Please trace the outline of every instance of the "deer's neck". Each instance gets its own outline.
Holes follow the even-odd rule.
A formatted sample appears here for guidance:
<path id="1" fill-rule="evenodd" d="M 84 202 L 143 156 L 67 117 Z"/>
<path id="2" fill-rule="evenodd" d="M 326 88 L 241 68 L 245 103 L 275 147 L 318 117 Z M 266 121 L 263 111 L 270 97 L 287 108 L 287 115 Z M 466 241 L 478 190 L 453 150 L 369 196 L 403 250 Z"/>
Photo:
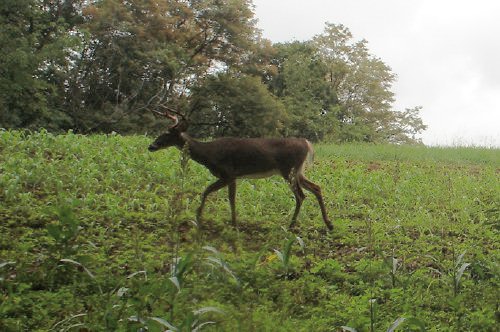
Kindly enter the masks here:
<path id="1" fill-rule="evenodd" d="M 187 145 L 188 152 L 191 159 L 195 160 L 197 162 L 206 166 L 209 162 L 207 150 L 204 146 L 206 143 L 201 142 L 193 138 L 186 133 L 182 133 L 181 135 L 183 142 L 183 146 L 178 147 L 181 151 Z"/>

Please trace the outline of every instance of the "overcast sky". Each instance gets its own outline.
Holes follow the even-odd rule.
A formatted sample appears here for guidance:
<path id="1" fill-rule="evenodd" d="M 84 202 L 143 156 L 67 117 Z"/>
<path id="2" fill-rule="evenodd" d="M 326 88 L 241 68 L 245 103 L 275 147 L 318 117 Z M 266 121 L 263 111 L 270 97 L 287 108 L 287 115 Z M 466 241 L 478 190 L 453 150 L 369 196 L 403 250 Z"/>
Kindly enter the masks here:
<path id="1" fill-rule="evenodd" d="M 350 29 L 355 40 L 366 39 L 371 53 L 381 58 L 398 76 L 393 88 L 396 99 L 393 107 L 399 110 L 416 106 L 424 106 L 421 115 L 428 128 L 422 137 L 427 145 L 476 145 L 500 147 L 500 1 L 494 0 L 343 0 L 254 0 L 256 18 L 264 37 L 274 42 L 310 40 L 314 35 L 322 33 L 326 22 L 344 25 Z"/>

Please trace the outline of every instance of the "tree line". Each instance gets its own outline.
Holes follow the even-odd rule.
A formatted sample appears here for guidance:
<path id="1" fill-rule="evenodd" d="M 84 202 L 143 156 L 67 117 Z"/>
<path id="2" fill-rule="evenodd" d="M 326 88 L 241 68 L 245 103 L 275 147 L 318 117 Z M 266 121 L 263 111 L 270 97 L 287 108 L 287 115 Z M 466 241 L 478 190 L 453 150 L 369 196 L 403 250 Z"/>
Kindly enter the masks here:
<path id="1" fill-rule="evenodd" d="M 393 109 L 394 94 L 391 90 L 396 75 L 381 59 L 370 53 L 366 40 L 355 40 L 346 26 L 326 23 L 323 32 L 309 40 L 274 44 L 263 38 L 257 28 L 251 0 L 1 0 L 0 9 L 0 127 L 37 129 L 42 127 L 53 131 L 141 133 L 161 131 L 167 124 L 149 111 L 170 107 L 179 110 L 195 124 L 189 130 L 200 137 L 235 136 L 300 136 L 313 140 L 411 143 L 418 142 L 418 134 L 426 128 L 419 115 L 420 107 L 398 110 Z"/>

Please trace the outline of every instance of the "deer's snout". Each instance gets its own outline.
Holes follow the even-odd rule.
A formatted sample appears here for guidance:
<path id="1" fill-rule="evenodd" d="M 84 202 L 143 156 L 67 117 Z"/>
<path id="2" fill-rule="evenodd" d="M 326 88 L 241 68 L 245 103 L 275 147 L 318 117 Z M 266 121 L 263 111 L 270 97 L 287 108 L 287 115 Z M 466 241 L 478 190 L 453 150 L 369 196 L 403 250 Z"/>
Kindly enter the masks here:
<path id="1" fill-rule="evenodd" d="M 156 151 L 158 150 L 158 146 L 154 145 L 156 144 L 151 144 L 148 148 L 149 151 L 152 152 Z"/>

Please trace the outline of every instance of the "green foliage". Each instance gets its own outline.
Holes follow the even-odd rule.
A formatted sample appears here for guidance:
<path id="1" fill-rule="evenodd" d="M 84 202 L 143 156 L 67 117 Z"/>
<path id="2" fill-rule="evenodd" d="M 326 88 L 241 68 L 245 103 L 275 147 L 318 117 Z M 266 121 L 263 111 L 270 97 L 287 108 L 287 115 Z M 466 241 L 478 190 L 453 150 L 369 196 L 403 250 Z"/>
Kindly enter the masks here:
<path id="1" fill-rule="evenodd" d="M 354 41 L 351 33 L 348 28 L 340 24 L 327 23 L 323 33 L 315 36 L 312 43 L 318 51 L 326 67 L 326 79 L 330 88 L 334 91 L 338 101 L 339 107 L 334 113 L 340 124 L 334 138 L 339 141 L 391 142 L 400 143 L 407 143 L 418 142 L 415 135 L 426 129 L 418 115 L 420 107 L 400 112 L 391 110 L 394 99 L 394 95 L 391 89 L 395 76 L 391 69 L 379 58 L 369 52 L 366 40 Z"/>
<path id="2" fill-rule="evenodd" d="M 154 119 L 148 111 L 166 102 L 184 104 L 190 90 L 212 71 L 215 63 L 219 66 L 236 66 L 241 56 L 248 52 L 255 30 L 248 3 L 242 0 L 232 1 L 146 1 L 136 0 L 125 2 L 113 0 L 103 0 L 91 4 L 85 8 L 87 23 L 82 27 L 89 31 L 91 37 L 87 41 L 88 51 L 84 53 L 78 67 L 86 69 L 84 75 L 79 73 L 73 77 L 72 84 L 81 99 L 73 101 L 73 112 L 79 129 L 86 132 L 99 131 L 109 132 L 119 129 L 123 132 L 137 132 L 154 128 Z"/>
<path id="3" fill-rule="evenodd" d="M 284 134 L 292 136 L 302 136 L 314 141 L 326 140 L 338 142 L 353 141 L 405 143 L 419 143 L 418 134 L 427 128 L 419 117 L 420 107 L 398 111 L 391 110 L 394 95 L 391 89 L 395 76 L 387 65 L 379 58 L 369 53 L 366 40 L 354 41 L 348 28 L 342 25 L 326 24 L 324 32 L 314 37 L 310 42 L 294 42 L 276 45 L 270 61 L 277 69 L 274 73 L 265 75 L 264 80 L 272 91 L 286 106 L 289 123 Z"/>
<path id="4" fill-rule="evenodd" d="M 246 0 L 226 1 L 145 1 L 135 0 L 126 2 L 113 0 L 85 1 L 7 0 L 0 5 L 0 40 L 2 44 L 0 67 L 0 126 L 6 128 L 48 128 L 52 130 L 71 129 L 82 132 L 108 131 L 137 132 L 154 127 L 153 119 L 147 110 L 167 101 L 176 100 L 181 102 L 186 92 L 213 69 L 213 63 L 226 66 L 239 65 L 241 57 L 250 52 L 256 32 L 250 4 Z"/>
<path id="5" fill-rule="evenodd" d="M 68 205 L 64 205 L 57 208 L 58 222 L 49 224 L 46 226 L 48 234 L 54 239 L 56 243 L 64 247 L 63 251 L 68 251 L 73 243 L 74 243 L 79 232 L 82 228 L 79 224 L 79 220 L 77 220 L 73 212 L 73 207 Z M 71 205 L 75 206 L 75 202 Z"/>
<path id="6" fill-rule="evenodd" d="M 73 1 L 71 5 L 67 4 L 58 6 L 47 1 L 35 0 L 7 0 L 0 3 L 0 42 L 2 46 L 0 50 L 0 127 L 7 128 L 37 128 L 44 127 L 52 129 L 68 128 L 69 118 L 62 112 L 58 92 L 58 88 L 60 76 L 67 71 L 70 59 L 70 48 L 79 44 L 79 37 L 68 33 L 74 24 L 78 4 L 82 1 Z"/>
<path id="7" fill-rule="evenodd" d="M 327 24 L 323 33 L 306 42 L 294 42 L 274 45 L 262 38 L 256 26 L 252 3 L 247 0 L 198 1 L 160 0 L 101 0 L 91 1 L 5 0 L 0 5 L 0 128 L 46 129 L 53 131 L 140 133 L 163 131 L 165 125 L 156 120 L 151 111 L 169 105 L 207 125 L 190 129 L 202 136 L 300 136 L 315 141 L 345 142 L 351 141 L 409 143 L 419 142 L 418 135 L 426 128 L 419 116 L 420 106 L 396 112 L 392 110 L 393 94 L 391 87 L 395 75 L 383 61 L 369 52 L 366 41 L 353 41 L 350 31 L 342 25 Z"/>
<path id="8" fill-rule="evenodd" d="M 292 234 L 289 234 L 285 242 L 281 251 L 277 249 L 273 249 L 282 264 L 283 274 L 282 272 L 281 277 L 288 278 L 293 277 L 289 270 L 290 268 L 290 262 L 292 246 L 295 242 L 299 243 L 304 252 L 305 244 L 301 238 Z"/>
<path id="9" fill-rule="evenodd" d="M 310 43 L 293 42 L 289 44 L 276 44 L 277 53 L 272 61 L 279 71 L 268 84 L 270 88 L 285 104 L 289 118 L 285 133 L 288 136 L 299 136 L 315 141 L 331 138 L 332 133 L 338 128 L 338 120 L 331 115 L 337 110 L 338 104 L 335 91 L 325 79 L 327 75 L 327 68 L 317 49 Z"/>
<path id="10" fill-rule="evenodd" d="M 258 78 L 249 76 L 232 77 L 230 73 L 209 77 L 193 94 L 195 108 L 192 114 L 192 121 L 199 123 L 208 123 L 208 126 L 199 127 L 195 134 L 214 137 L 223 136 L 252 137 L 275 136 L 282 132 L 285 119 L 285 111 L 283 105 L 273 96 L 269 92 Z"/>
<path id="11" fill-rule="evenodd" d="M 420 146 L 365 145 L 317 145 L 314 166 L 307 169 L 308 176 L 322 187 L 327 208 L 336 230 L 327 233 L 314 199 L 306 199 L 294 232 L 283 232 L 293 211 L 293 198 L 284 180 L 278 177 L 261 180 L 243 180 L 238 183 L 239 226 L 231 225 L 226 193 L 214 194 L 207 203 L 203 229 L 193 223 L 203 188 L 214 179 L 207 171 L 192 161 L 184 160 L 185 166 L 180 168 L 181 153 L 173 149 L 152 155 L 146 151 L 151 139 L 141 136 L 54 134 L 39 132 L 0 131 L 0 330 L 60 330 L 77 329 L 97 331 L 161 330 L 254 331 L 330 331 L 346 327 L 360 331 L 420 330 L 496 331 L 498 324 L 499 255 L 498 198 L 500 194 L 498 150 L 467 148 L 428 148 Z"/>

